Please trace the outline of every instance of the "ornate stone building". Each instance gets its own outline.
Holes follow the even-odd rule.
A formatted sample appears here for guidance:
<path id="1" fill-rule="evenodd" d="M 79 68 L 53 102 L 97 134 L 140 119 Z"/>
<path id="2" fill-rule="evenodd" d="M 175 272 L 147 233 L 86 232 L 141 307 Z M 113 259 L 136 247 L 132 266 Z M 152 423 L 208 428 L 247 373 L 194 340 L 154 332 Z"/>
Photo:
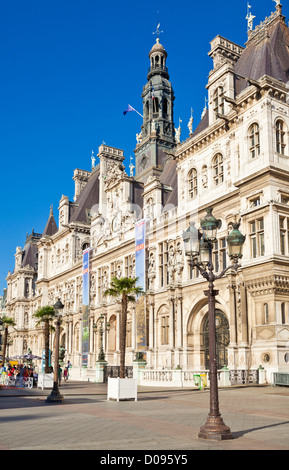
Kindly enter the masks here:
<path id="1" fill-rule="evenodd" d="M 146 268 L 147 278 L 147 348 L 146 353 L 147 367 L 156 369 L 181 367 L 190 371 L 208 368 L 208 317 L 207 298 L 203 295 L 208 283 L 189 264 L 184 254 L 182 233 L 193 219 L 198 225 L 210 205 L 221 222 L 213 252 L 214 265 L 217 272 L 228 266 L 226 239 L 232 222 L 241 221 L 240 229 L 246 236 L 242 266 L 237 273 L 232 271 L 215 283 L 218 290 L 216 317 L 218 341 L 217 353 L 219 367 L 226 365 L 232 370 L 255 370 L 261 365 L 266 369 L 269 382 L 271 371 L 289 371 L 289 104 L 288 95 L 289 73 L 289 33 L 281 6 L 277 4 L 275 12 L 254 29 L 250 26 L 245 48 L 218 35 L 212 42 L 210 54 L 213 64 L 207 86 L 208 104 L 194 133 L 189 122 L 190 137 L 182 142 L 180 136 L 181 127 L 175 128 L 173 111 L 174 95 L 167 68 L 167 52 L 158 40 L 149 53 L 150 67 L 143 93 L 143 122 L 135 150 L 136 176 L 127 175 L 123 163 L 125 154 L 122 150 L 105 145 L 99 146 L 98 163 L 90 172 L 78 169 L 74 171 L 75 193 L 72 203 L 66 195 L 60 199 L 57 224 L 52 209 L 44 233 L 27 236 L 24 248 L 16 249 L 14 273 L 8 273 L 6 312 L 17 322 L 17 331 L 13 333 L 13 354 L 21 354 L 29 348 L 36 354 L 41 354 L 43 347 L 43 331 L 35 326 L 34 313 L 38 307 L 54 303 L 59 297 L 65 306 L 60 340 L 66 351 L 66 356 L 76 368 L 81 366 L 82 312 L 82 252 L 90 247 L 90 303 L 88 368 L 94 369 L 100 347 L 100 337 L 94 330 L 102 314 L 111 327 L 103 336 L 103 345 L 109 365 L 117 365 L 119 360 L 119 326 L 120 304 L 102 295 L 113 276 L 135 276 L 135 221 L 147 218 Z M 127 364 L 131 364 L 136 355 L 136 326 L 135 307 L 132 303 L 129 309 L 127 332 Z"/>

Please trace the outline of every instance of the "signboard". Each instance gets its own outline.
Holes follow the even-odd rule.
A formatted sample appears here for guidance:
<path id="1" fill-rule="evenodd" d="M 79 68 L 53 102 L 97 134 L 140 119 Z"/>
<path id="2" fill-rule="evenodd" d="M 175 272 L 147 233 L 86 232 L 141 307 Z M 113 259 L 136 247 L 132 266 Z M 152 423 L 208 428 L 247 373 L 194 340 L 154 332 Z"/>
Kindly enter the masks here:
<path id="1" fill-rule="evenodd" d="M 82 367 L 89 365 L 88 364 L 89 340 L 89 292 L 90 294 L 89 285 L 89 273 L 90 265 L 89 267 L 90 255 L 90 250 L 88 247 L 83 253 L 83 271 L 82 278 L 83 276 L 82 293 Z"/>
<path id="2" fill-rule="evenodd" d="M 136 276 L 138 279 L 138 286 L 142 288 L 145 292 L 146 288 L 146 222 L 144 218 L 135 224 L 135 268 Z M 136 319 L 136 348 L 137 352 L 141 352 L 146 350 L 146 295 L 140 295 L 135 305 Z"/>
<path id="3" fill-rule="evenodd" d="M 42 370 L 43 373 L 45 369 L 45 349 L 43 349 L 42 352 L 42 362 L 41 364 Z M 49 348 L 49 356 L 48 363 L 50 367 L 51 365 L 51 351 Z"/>

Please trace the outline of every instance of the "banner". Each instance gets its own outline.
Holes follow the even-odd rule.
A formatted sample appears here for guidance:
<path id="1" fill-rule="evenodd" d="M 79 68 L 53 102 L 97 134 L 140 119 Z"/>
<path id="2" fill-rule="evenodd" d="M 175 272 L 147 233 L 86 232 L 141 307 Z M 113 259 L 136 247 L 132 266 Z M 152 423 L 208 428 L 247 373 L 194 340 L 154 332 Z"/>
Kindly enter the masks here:
<path id="1" fill-rule="evenodd" d="M 145 258 L 145 239 L 146 233 L 145 226 L 146 222 L 144 218 L 137 223 L 135 225 L 135 268 L 136 276 L 138 279 L 138 286 L 141 287 L 145 292 L 146 288 L 146 281 Z"/>
<path id="2" fill-rule="evenodd" d="M 89 340 L 89 292 L 90 294 L 89 287 L 89 282 L 90 284 L 89 275 L 89 267 L 90 249 L 88 249 L 83 252 L 83 270 L 82 301 L 82 365 L 83 367 L 88 365 Z"/>
<path id="3" fill-rule="evenodd" d="M 137 285 L 145 291 L 146 289 L 146 222 L 144 218 L 135 224 L 135 270 L 138 281 Z M 136 351 L 141 352 L 146 350 L 146 295 L 141 295 L 137 300 L 135 307 L 136 317 Z"/>

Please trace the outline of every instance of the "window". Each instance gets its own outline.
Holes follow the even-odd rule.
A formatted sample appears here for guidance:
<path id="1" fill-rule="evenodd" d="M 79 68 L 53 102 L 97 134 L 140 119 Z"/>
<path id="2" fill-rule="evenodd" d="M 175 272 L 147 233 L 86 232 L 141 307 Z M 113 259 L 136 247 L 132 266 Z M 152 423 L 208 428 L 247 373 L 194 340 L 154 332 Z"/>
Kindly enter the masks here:
<path id="1" fill-rule="evenodd" d="M 264 322 L 265 324 L 269 323 L 269 308 L 267 303 L 265 303 L 264 306 Z"/>
<path id="2" fill-rule="evenodd" d="M 251 257 L 254 258 L 265 255 L 264 231 L 264 222 L 262 217 L 261 219 L 255 220 L 251 222 L 250 223 L 250 235 L 251 253 Z"/>
<path id="3" fill-rule="evenodd" d="M 168 258 L 168 244 L 167 242 L 163 242 L 159 244 L 159 273 L 160 287 L 165 287 L 168 283 L 168 272 L 167 268 Z"/>
<path id="4" fill-rule="evenodd" d="M 156 114 L 154 115 L 158 114 L 159 112 L 159 101 L 157 97 L 156 96 L 153 100 L 153 114 Z M 153 116 L 155 117 L 157 116 Z"/>
<path id="5" fill-rule="evenodd" d="M 125 257 L 125 277 L 133 277 L 134 269 L 134 256 L 132 255 Z"/>
<path id="6" fill-rule="evenodd" d="M 190 199 L 194 199 L 197 196 L 198 192 L 198 186 L 197 171 L 196 169 L 192 169 L 189 173 L 189 197 Z"/>
<path id="7" fill-rule="evenodd" d="M 281 323 L 284 324 L 286 323 L 286 306 L 284 302 L 282 302 L 281 305 Z"/>
<path id="8" fill-rule="evenodd" d="M 161 343 L 162 345 L 169 344 L 169 316 L 162 316 L 161 319 Z"/>
<path id="9" fill-rule="evenodd" d="M 250 155 L 251 159 L 253 159 L 260 155 L 260 137 L 259 126 L 256 122 L 250 126 L 249 131 L 249 143 Z"/>
<path id="10" fill-rule="evenodd" d="M 220 114 L 224 114 L 224 102 L 223 91 L 224 93 L 223 87 L 218 87 L 215 92 L 214 95 L 213 101 L 214 111 L 216 117 L 217 113 Z"/>
<path id="11" fill-rule="evenodd" d="M 227 263 L 226 242 L 226 238 L 222 238 L 222 239 L 217 240 L 213 245 L 212 255 L 214 267 L 216 272 L 222 271 L 226 269 L 227 267 Z"/>
<path id="12" fill-rule="evenodd" d="M 167 115 L 168 113 L 168 102 L 166 98 L 164 98 L 163 101 L 163 115 Z"/>
<path id="13" fill-rule="evenodd" d="M 280 231 L 280 250 L 282 255 L 288 255 L 289 253 L 289 218 L 282 216 L 281 215 L 279 219 Z"/>
<path id="14" fill-rule="evenodd" d="M 285 139 L 285 126 L 283 121 L 282 120 L 278 120 L 276 123 L 276 151 L 280 154 L 284 155 L 285 153 L 285 146 L 286 148 Z"/>
<path id="15" fill-rule="evenodd" d="M 216 186 L 220 184 L 224 181 L 224 172 L 223 159 L 223 155 L 219 153 L 213 159 L 213 175 L 215 187 Z"/>

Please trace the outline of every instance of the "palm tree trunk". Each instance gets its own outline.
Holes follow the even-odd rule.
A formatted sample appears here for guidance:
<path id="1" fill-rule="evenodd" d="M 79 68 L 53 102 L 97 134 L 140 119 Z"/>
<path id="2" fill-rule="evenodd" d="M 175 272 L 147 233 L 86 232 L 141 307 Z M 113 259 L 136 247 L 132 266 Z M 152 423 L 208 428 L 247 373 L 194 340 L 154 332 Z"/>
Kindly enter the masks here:
<path id="1" fill-rule="evenodd" d="M 4 331 L 3 346 L 3 359 L 2 357 L 3 366 L 5 365 L 6 351 L 7 346 L 8 332 L 8 326 L 6 326 Z"/>
<path id="2" fill-rule="evenodd" d="M 44 339 L 45 357 L 45 373 L 49 373 L 49 321 L 45 321 L 44 326 Z"/>
<path id="3" fill-rule="evenodd" d="M 125 373 L 125 360 L 126 338 L 126 334 L 127 312 L 127 296 L 124 292 L 122 295 L 122 309 L 121 313 L 120 334 L 120 378 L 125 378 L 126 374 Z"/>

